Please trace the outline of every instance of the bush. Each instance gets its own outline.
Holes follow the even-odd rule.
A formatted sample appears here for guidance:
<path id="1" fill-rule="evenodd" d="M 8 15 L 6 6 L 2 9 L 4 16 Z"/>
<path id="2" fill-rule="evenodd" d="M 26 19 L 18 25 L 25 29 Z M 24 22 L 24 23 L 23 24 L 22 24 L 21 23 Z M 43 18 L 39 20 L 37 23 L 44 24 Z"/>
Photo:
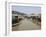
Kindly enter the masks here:
<path id="1" fill-rule="evenodd" d="M 20 22 L 19 21 L 18 17 L 14 16 L 12 16 L 12 24 L 16 23 Z"/>

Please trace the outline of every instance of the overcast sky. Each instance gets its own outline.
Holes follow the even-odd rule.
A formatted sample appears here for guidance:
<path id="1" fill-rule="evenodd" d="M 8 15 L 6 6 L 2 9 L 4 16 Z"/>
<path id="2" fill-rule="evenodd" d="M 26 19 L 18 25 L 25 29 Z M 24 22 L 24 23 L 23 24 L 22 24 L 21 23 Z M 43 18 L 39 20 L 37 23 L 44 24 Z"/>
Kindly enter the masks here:
<path id="1" fill-rule="evenodd" d="M 41 11 L 41 7 L 35 6 L 12 6 L 12 11 L 16 11 L 29 14 L 34 13 L 40 13 Z"/>

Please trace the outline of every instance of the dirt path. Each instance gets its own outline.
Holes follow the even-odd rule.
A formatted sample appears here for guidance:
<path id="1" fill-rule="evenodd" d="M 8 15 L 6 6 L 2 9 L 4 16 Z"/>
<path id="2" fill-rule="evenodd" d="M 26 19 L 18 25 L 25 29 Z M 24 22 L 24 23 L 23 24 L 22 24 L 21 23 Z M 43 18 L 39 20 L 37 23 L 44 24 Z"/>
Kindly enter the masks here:
<path id="1" fill-rule="evenodd" d="M 41 27 L 37 25 L 32 22 L 33 21 L 25 18 L 24 20 L 20 21 L 20 25 L 13 27 L 13 31 L 16 30 L 39 30 L 40 28 Z"/>

